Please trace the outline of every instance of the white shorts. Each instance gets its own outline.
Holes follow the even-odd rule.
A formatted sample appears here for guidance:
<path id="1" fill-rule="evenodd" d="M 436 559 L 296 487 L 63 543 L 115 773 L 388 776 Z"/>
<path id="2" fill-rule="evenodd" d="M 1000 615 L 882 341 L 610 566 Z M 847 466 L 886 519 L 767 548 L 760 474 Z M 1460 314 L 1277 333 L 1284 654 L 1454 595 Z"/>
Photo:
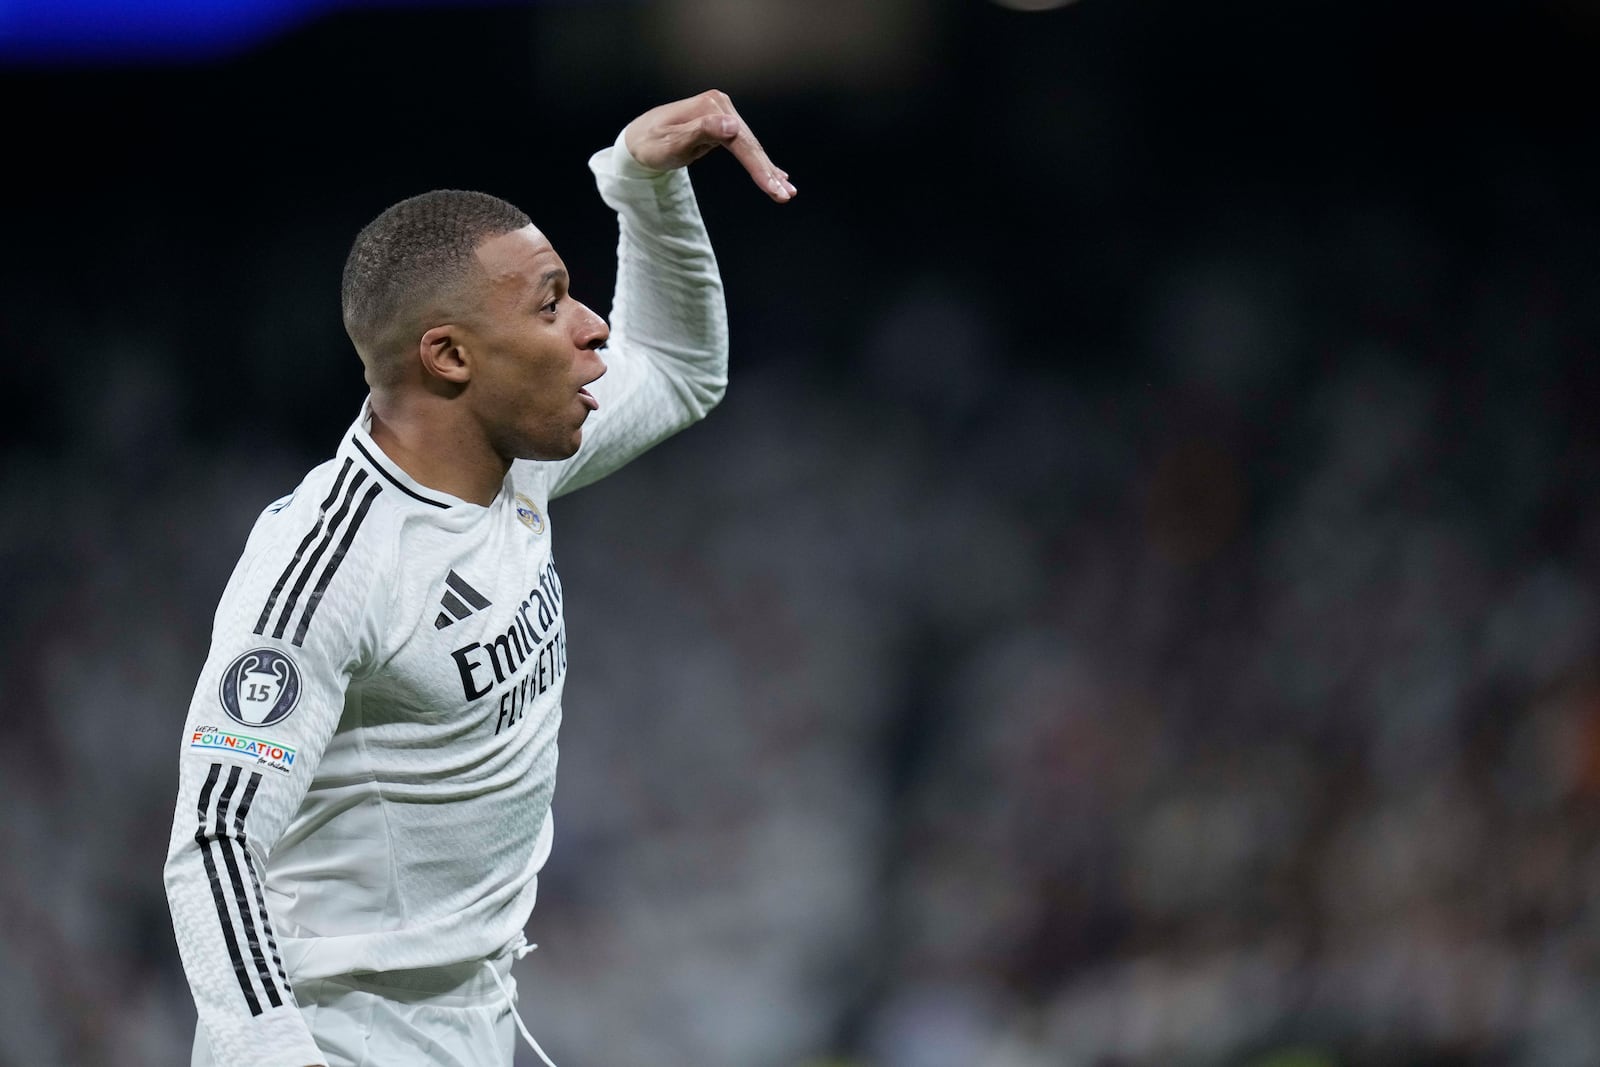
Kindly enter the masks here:
<path id="1" fill-rule="evenodd" d="M 296 1001 L 329 1067 L 513 1067 L 516 1033 L 512 1006 L 482 962 L 445 967 L 313 980 L 294 985 Z M 190 1067 L 217 1067 L 202 1029 L 197 1026 Z M 516 991 L 509 956 L 490 961 L 514 997 Z"/>

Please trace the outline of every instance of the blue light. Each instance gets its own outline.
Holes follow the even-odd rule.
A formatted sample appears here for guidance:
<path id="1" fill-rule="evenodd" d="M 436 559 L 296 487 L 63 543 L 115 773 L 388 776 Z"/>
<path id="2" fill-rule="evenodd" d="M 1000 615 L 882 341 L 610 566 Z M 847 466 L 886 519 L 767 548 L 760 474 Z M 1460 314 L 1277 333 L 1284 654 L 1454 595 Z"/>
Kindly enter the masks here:
<path id="1" fill-rule="evenodd" d="M 337 0 L 0 0 L 0 63 L 25 65 L 104 61 L 132 62 L 206 59 L 236 51 L 269 38 L 329 8 L 339 6 Z"/>

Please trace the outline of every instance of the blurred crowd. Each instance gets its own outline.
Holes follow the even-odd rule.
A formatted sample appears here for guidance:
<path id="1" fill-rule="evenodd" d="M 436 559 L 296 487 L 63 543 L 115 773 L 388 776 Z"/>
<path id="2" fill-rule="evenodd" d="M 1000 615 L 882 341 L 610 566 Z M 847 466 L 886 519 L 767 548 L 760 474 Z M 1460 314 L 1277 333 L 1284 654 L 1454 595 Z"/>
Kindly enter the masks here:
<path id="1" fill-rule="evenodd" d="M 736 365 L 726 403 L 704 423 L 551 510 L 571 642 L 554 847 L 527 936 L 541 948 L 517 965 L 521 1014 L 557 1063 L 723 1067 L 1578 1067 L 1600 1063 L 1600 509 L 1592 506 L 1600 323 L 1591 192 L 1553 156 L 1484 135 L 1485 166 L 1453 202 L 1432 197 L 1420 164 L 1389 182 L 1378 167 L 1341 186 L 1268 180 L 1241 193 L 1217 176 L 1130 236 L 1114 218 L 1040 222 L 1077 242 L 1049 261 L 1015 233 L 1016 259 L 971 259 L 1007 246 L 985 232 L 953 236 L 947 257 L 893 250 L 838 220 L 785 248 L 784 283 L 756 276 L 767 249 L 712 225 L 730 285 Z M 0 542 L 9 608 L 0 618 L 0 1065 L 184 1064 L 194 1021 L 160 886 L 181 726 L 217 597 L 255 515 L 333 447 L 354 405 L 311 434 L 275 434 L 269 412 L 248 433 L 197 438 L 180 413 L 205 401 L 164 342 L 85 327 L 75 357 L 83 385 L 55 423 L 8 445 Z M 909 194 L 900 219 L 927 218 L 938 188 Z M 1051 159 L 1080 126 L 1013 153 Z M 1024 205 L 1042 202 L 1048 173 L 1015 190 Z"/>

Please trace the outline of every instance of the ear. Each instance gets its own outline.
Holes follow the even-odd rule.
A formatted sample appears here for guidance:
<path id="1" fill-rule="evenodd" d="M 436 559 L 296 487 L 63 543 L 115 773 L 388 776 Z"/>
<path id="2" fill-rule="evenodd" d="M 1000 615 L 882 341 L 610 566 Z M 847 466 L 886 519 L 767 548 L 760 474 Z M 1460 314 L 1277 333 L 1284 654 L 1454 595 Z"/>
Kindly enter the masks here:
<path id="1" fill-rule="evenodd" d="M 420 338 L 418 353 L 426 377 L 459 385 L 465 385 L 471 377 L 470 368 L 463 345 L 461 327 L 449 324 L 429 328 Z"/>

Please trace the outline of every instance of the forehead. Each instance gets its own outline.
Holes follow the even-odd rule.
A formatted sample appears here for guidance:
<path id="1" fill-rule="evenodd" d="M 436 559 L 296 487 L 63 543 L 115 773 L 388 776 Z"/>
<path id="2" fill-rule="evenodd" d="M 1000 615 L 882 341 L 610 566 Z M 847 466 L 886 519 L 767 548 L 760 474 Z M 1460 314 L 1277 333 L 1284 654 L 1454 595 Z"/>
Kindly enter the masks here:
<path id="1" fill-rule="evenodd" d="M 547 238 L 532 224 L 485 240 L 476 248 L 476 257 L 491 287 L 497 289 L 513 288 L 520 289 L 543 285 L 552 271 L 564 271 L 564 265 Z"/>

